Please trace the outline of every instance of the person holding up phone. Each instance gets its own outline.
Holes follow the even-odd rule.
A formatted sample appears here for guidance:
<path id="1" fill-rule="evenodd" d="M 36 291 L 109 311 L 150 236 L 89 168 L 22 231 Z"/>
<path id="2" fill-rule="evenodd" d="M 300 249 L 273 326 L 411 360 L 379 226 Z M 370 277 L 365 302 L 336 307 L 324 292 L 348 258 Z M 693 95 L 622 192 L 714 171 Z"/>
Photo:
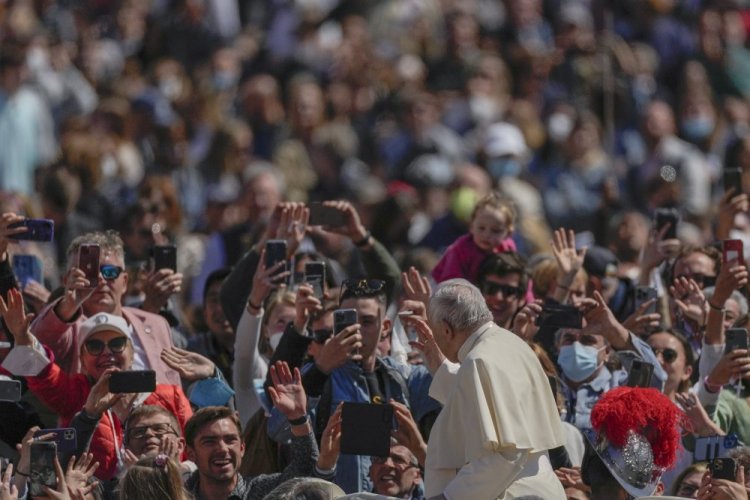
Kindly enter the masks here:
<path id="1" fill-rule="evenodd" d="M 81 324 L 89 317 L 102 313 L 122 317 L 132 332 L 131 339 L 134 352 L 134 369 L 155 370 L 158 383 L 171 384 L 180 384 L 180 375 L 160 359 L 160 352 L 173 346 L 172 333 L 169 325 L 163 317 L 137 308 L 122 306 L 122 298 L 126 291 L 129 277 L 125 269 L 123 244 L 118 234 L 112 231 L 83 234 L 74 240 L 68 250 L 68 270 L 64 278 L 65 289 L 62 296 L 47 306 L 35 319 L 31 326 L 32 333 L 54 353 L 56 361 L 65 372 L 71 375 L 82 372 L 80 353 L 76 348 L 79 342 Z M 92 283 L 79 266 L 79 249 L 99 246 L 98 265 L 93 266 L 99 279 Z"/>
<path id="2" fill-rule="evenodd" d="M 98 313 L 81 323 L 76 347 L 82 366 L 82 373 L 71 376 L 65 373 L 57 363 L 51 362 L 36 376 L 26 377 L 29 387 L 39 399 L 60 416 L 62 426 L 66 428 L 77 412 L 83 410 L 85 418 L 98 422 L 90 444 L 90 450 L 100 464 L 96 474 L 99 479 L 108 480 L 115 476 L 124 467 L 122 424 L 132 410 L 142 404 L 152 404 L 162 406 L 176 416 L 182 427 L 192 414 L 189 402 L 179 385 L 156 384 L 152 393 L 130 393 L 115 397 L 109 390 L 109 381 L 114 373 L 133 369 L 134 351 L 131 329 L 124 318 L 106 313 Z M 21 293 L 13 289 L 8 295 L 8 301 L 0 300 L 0 315 L 13 335 L 17 346 L 31 346 L 42 351 L 49 358 L 48 348 L 40 344 L 29 330 L 30 316 L 25 314 Z M 95 401 L 90 401 L 89 394 L 96 388 L 102 395 Z M 111 398 L 118 399 L 110 407 L 106 404 Z"/>

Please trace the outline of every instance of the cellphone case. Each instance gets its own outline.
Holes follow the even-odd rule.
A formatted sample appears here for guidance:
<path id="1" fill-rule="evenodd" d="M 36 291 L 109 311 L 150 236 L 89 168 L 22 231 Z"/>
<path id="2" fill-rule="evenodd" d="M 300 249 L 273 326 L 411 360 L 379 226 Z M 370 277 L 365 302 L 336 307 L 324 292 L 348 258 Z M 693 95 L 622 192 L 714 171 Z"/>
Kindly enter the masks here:
<path id="1" fill-rule="evenodd" d="M 0 380 L 0 401 L 13 402 L 17 402 L 21 400 L 22 385 L 20 381 L 14 380 Z"/>
<path id="2" fill-rule="evenodd" d="M 109 383 L 109 388 L 111 393 L 139 393 L 154 392 L 156 388 L 156 383 L 155 372 L 151 370 L 146 370 L 142 371 L 121 371 L 112 373 Z"/>
<path id="3" fill-rule="evenodd" d="M 386 457 L 390 451 L 391 433 L 394 427 L 394 411 L 392 405 L 368 403 L 355 403 L 345 402 L 342 411 L 342 424 L 341 453 L 345 454 Z"/>
<path id="4" fill-rule="evenodd" d="M 25 286 L 32 280 L 43 283 L 43 269 L 42 262 L 36 255 L 20 254 L 13 255 L 12 263 L 13 271 L 16 278 L 21 285 Z"/>
<path id="5" fill-rule="evenodd" d="M 21 227 L 26 227 L 28 228 L 26 232 L 9 236 L 9 239 L 30 241 L 51 242 L 54 236 L 54 222 L 49 219 L 26 219 L 23 221 L 9 225 L 8 228 L 11 229 Z"/>
<path id="6" fill-rule="evenodd" d="M 176 247 L 172 245 L 166 245 L 162 246 L 156 246 L 152 247 L 151 252 L 155 272 L 161 269 L 170 269 L 176 272 L 177 263 L 176 262 L 177 258 L 176 253 Z"/>
<path id="7" fill-rule="evenodd" d="M 77 447 L 77 434 L 75 428 L 55 428 L 51 429 L 42 429 L 34 433 L 34 437 L 38 437 L 50 433 L 55 433 L 55 436 L 52 441 L 56 444 L 57 452 L 61 454 L 74 453 Z"/>

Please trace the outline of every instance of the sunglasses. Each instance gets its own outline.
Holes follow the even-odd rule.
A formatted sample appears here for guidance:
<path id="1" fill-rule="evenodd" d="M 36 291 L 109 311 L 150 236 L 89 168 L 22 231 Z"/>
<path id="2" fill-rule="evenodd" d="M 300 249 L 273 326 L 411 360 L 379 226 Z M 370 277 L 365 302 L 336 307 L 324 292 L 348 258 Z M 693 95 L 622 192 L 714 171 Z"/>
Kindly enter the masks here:
<path id="1" fill-rule="evenodd" d="M 321 344 L 325 343 L 328 338 L 332 336 L 333 330 L 331 329 L 319 329 L 313 331 L 313 341 Z"/>
<path id="2" fill-rule="evenodd" d="M 519 297 L 523 295 L 523 290 L 521 287 L 491 282 L 485 282 L 483 286 L 483 295 L 496 295 L 499 291 L 506 297 L 515 296 Z"/>
<path id="3" fill-rule="evenodd" d="M 390 455 L 385 457 L 372 456 L 370 461 L 374 464 L 384 464 L 390 459 L 395 466 L 404 467 L 418 467 L 418 464 L 410 461 L 404 458 L 397 455 Z"/>
<path id="4" fill-rule="evenodd" d="M 101 340 L 95 339 L 88 340 L 84 342 L 84 347 L 89 354 L 93 356 L 99 356 L 104 350 L 105 346 L 113 353 L 122 353 L 125 349 L 128 341 L 127 337 L 116 337 L 105 344 L 105 342 Z"/>
<path id="5" fill-rule="evenodd" d="M 660 349 L 652 348 L 653 352 L 657 357 L 660 353 L 665 362 L 670 364 L 676 360 L 678 356 L 678 352 L 672 348 L 668 348 Z"/>
<path id="6" fill-rule="evenodd" d="M 122 267 L 110 264 L 100 265 L 100 272 L 105 280 L 115 280 L 121 275 L 124 270 Z"/>
<path id="7" fill-rule="evenodd" d="M 695 273 L 695 274 L 679 276 L 678 279 L 683 277 L 687 279 L 691 279 L 695 281 L 701 288 L 711 287 L 715 285 L 717 277 L 715 276 L 708 276 L 699 273 Z"/>
<path id="8" fill-rule="evenodd" d="M 378 295 L 384 291 L 385 283 L 384 281 L 377 279 L 347 279 L 342 282 L 341 288 L 340 301 L 342 301 L 348 298 L 370 297 Z"/>

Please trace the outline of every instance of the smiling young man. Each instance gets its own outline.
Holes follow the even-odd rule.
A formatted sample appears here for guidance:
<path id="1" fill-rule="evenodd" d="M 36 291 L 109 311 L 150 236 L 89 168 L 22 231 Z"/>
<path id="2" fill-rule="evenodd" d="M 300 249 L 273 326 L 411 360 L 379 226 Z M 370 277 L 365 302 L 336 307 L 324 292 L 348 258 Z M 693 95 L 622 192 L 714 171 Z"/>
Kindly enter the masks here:
<path id="1" fill-rule="evenodd" d="M 496 324 L 503 328 L 509 329 L 515 315 L 525 303 L 524 299 L 528 282 L 528 276 L 525 269 L 525 264 L 521 256 L 514 252 L 504 252 L 489 256 L 483 263 L 479 271 L 479 287 Z"/>
<path id="2" fill-rule="evenodd" d="M 32 323 L 31 329 L 33 334 L 53 351 L 57 363 L 69 374 L 81 372 L 81 361 L 76 347 L 81 324 L 89 317 L 101 313 L 106 313 L 121 317 L 127 322 L 131 331 L 134 354 L 133 369 L 156 371 L 157 383 L 180 384 L 179 374 L 160 360 L 161 351 L 173 346 L 170 327 L 163 317 L 136 308 L 122 307 L 122 298 L 127 289 L 128 275 L 124 268 L 124 257 L 122 240 L 115 231 L 84 234 L 75 239 L 68 250 L 69 269 L 64 279 L 65 290 L 62 296 L 47 306 Z M 98 283 L 89 283 L 83 271 L 77 267 L 79 247 L 84 244 L 95 244 L 101 246 Z"/>

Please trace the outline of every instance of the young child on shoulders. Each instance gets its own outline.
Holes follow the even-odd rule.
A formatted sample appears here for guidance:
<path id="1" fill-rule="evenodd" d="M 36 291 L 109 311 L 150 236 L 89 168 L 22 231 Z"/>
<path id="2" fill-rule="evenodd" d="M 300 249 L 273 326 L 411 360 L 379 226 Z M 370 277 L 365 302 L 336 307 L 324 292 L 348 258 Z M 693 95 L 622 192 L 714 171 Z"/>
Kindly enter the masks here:
<path id="1" fill-rule="evenodd" d="M 432 277 L 437 283 L 454 278 L 463 278 L 475 284 L 478 280 L 478 272 L 481 264 L 487 256 L 493 253 L 516 251 L 516 246 L 511 237 L 514 227 L 516 216 L 516 210 L 512 202 L 495 191 L 479 200 L 475 207 L 470 220 L 469 231 L 466 235 L 460 237 L 452 244 L 448 248 L 432 272 Z"/>

